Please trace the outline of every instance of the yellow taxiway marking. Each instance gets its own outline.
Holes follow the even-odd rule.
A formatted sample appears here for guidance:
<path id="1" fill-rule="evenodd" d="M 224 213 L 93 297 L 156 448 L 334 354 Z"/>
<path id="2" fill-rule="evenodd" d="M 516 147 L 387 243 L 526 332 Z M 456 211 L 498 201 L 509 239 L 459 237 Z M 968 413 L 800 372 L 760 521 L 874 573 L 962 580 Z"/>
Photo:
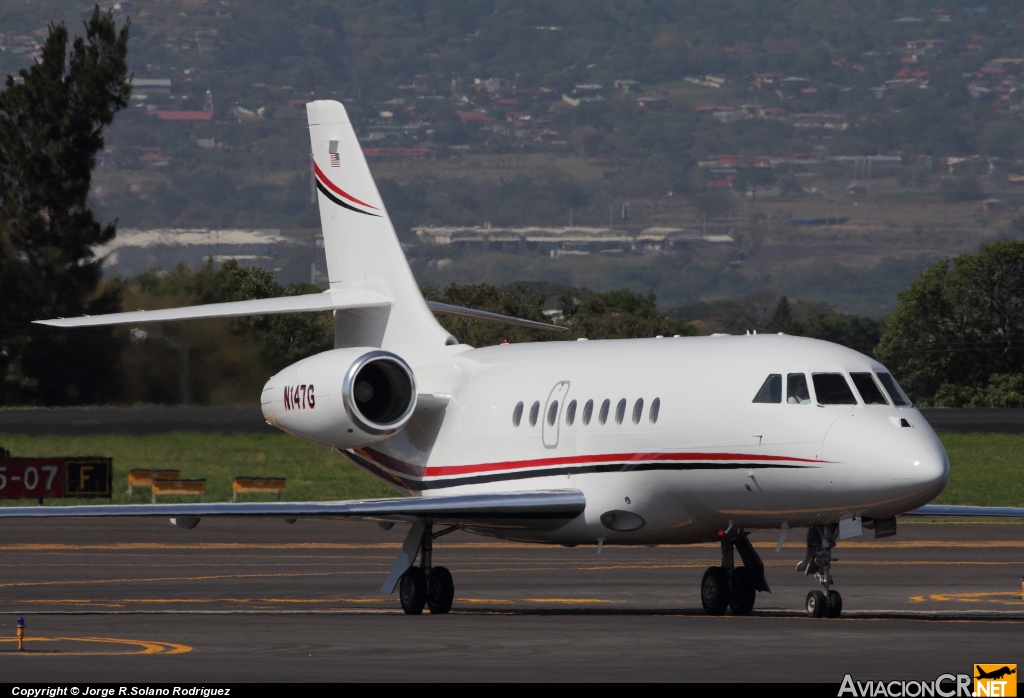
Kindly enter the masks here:
<path id="1" fill-rule="evenodd" d="M 266 605 L 276 604 L 281 605 L 302 604 L 321 605 L 330 604 L 375 605 L 388 604 L 387 600 L 379 598 L 341 598 L 319 599 L 239 598 L 181 598 L 177 599 L 134 599 L 100 600 L 79 599 L 73 600 L 50 600 L 46 599 L 24 600 L 19 603 L 28 604 L 59 604 L 89 606 L 128 606 L 134 604 L 214 604 L 218 603 L 235 604 Z M 553 604 L 621 604 L 625 601 L 590 598 L 531 598 L 511 599 L 456 598 L 454 602 L 472 604 L 503 604 L 526 603 Z"/>
<path id="2" fill-rule="evenodd" d="M 19 604 L 87 605 L 108 606 L 125 606 L 133 604 L 208 604 L 219 603 L 242 604 L 369 604 L 385 602 L 380 598 L 344 598 L 310 599 L 250 598 L 180 598 L 170 599 L 134 598 L 132 599 L 34 599 L 18 600 Z"/>
<path id="3" fill-rule="evenodd" d="M 82 545 L 53 543 L 28 543 L 0 545 L 0 552 L 66 552 L 79 551 L 88 552 L 169 551 L 208 551 L 249 550 L 268 551 L 272 550 L 293 551 L 332 550 L 393 550 L 401 548 L 400 542 L 383 543 L 219 543 L 170 544 L 162 543 L 119 543 Z M 1024 540 L 971 541 L 924 540 L 916 541 L 845 541 L 840 545 L 844 549 L 859 549 L 958 548 L 1024 548 Z M 477 543 L 451 543 L 444 547 L 451 550 L 500 550 L 523 549 L 535 550 L 549 545 L 551 550 L 559 546 L 545 543 L 522 543 L 494 541 Z M 710 548 L 718 550 L 720 543 L 698 543 L 694 544 L 670 544 L 662 547 Z M 758 548 L 774 548 L 776 543 L 769 541 L 757 541 L 752 544 Z M 805 543 L 792 541 L 785 544 L 785 548 L 803 548 Z M 610 549 L 619 546 L 608 545 Z"/>
<path id="4" fill-rule="evenodd" d="M 5 588 L 31 586 L 52 586 L 121 583 L 157 582 L 170 581 L 200 581 L 226 579 L 257 578 L 284 578 L 329 576 L 347 573 L 333 572 L 325 572 L 321 573 L 269 573 L 207 575 L 191 577 L 163 577 L 141 578 L 125 578 L 94 580 L 60 580 L 1 583 L 0 588 Z"/>
<path id="5" fill-rule="evenodd" d="M 455 600 L 460 603 L 477 604 L 503 604 L 528 603 L 571 604 L 615 604 L 624 602 L 603 599 L 583 598 L 533 598 L 511 599 L 459 598 Z"/>
<path id="6" fill-rule="evenodd" d="M 981 602 L 996 603 L 1007 605 L 1020 605 L 1024 606 L 1024 602 L 1019 591 L 987 591 L 983 592 L 964 592 L 910 596 L 911 603 L 919 603 L 927 601 L 975 603 Z"/>
<path id="7" fill-rule="evenodd" d="M 358 570 L 350 571 L 267 573 L 240 573 L 185 576 L 163 576 L 155 577 L 28 581 L 0 583 L 0 588 L 97 585 L 106 584 L 135 584 L 153 582 L 186 582 L 243 579 L 259 579 L 346 576 L 366 576 L 374 571 Z M 662 564 L 624 564 L 598 562 L 586 565 L 575 562 L 552 562 L 544 565 L 516 566 L 493 566 L 494 562 L 489 563 L 478 561 L 477 565 L 488 564 L 492 566 L 466 568 L 465 573 L 523 572 L 549 570 L 604 571 L 623 570 L 694 569 L 705 567 L 707 561 L 685 561 Z M 882 566 L 905 565 L 936 566 L 962 565 L 983 566 L 1002 566 L 1020 564 L 1013 561 L 981 561 L 967 560 L 949 561 L 913 560 L 836 560 L 840 564 L 850 566 Z M 768 561 L 766 567 L 783 567 L 791 565 L 791 561 Z"/>
<path id="8" fill-rule="evenodd" d="M 183 644 L 114 638 L 82 637 L 78 638 L 66 637 L 49 638 L 41 637 L 30 637 L 25 639 L 24 643 L 28 650 L 23 652 L 5 650 L 5 653 L 28 656 L 51 655 L 67 656 L 72 655 L 140 655 L 163 655 L 182 654 L 192 651 L 192 647 Z M 127 646 L 131 649 L 124 651 L 89 651 L 35 650 L 34 645 L 49 642 L 113 644 Z M 9 643 L 16 646 L 17 638 L 0 638 L 0 643 Z"/>
<path id="9" fill-rule="evenodd" d="M 205 543 L 183 544 L 148 543 L 74 544 L 48 543 L 31 543 L 0 545 L 0 551 L 13 552 L 60 552 L 83 551 L 93 552 L 102 551 L 111 552 L 134 551 L 189 551 L 256 550 L 260 551 L 271 550 L 300 551 L 319 550 L 372 550 L 397 549 L 401 547 L 400 541 L 393 543 L 353 544 L 339 543 L 289 543 L 285 544 L 267 543 Z"/>

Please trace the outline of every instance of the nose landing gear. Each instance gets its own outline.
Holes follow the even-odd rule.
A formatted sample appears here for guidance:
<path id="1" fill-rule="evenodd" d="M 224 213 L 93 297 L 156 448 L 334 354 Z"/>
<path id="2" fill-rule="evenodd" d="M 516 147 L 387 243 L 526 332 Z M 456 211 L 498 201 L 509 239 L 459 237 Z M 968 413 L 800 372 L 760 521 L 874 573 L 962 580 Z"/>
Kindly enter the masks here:
<path id="1" fill-rule="evenodd" d="M 834 548 L 839 528 L 838 524 L 809 526 L 807 536 L 807 547 L 805 558 L 797 566 L 797 571 L 802 571 L 807 575 L 813 574 L 823 589 L 809 592 L 805 601 L 805 608 L 809 616 L 815 618 L 838 618 L 842 610 L 842 598 L 838 592 L 830 588 L 833 582 L 831 574 L 832 552 Z"/>

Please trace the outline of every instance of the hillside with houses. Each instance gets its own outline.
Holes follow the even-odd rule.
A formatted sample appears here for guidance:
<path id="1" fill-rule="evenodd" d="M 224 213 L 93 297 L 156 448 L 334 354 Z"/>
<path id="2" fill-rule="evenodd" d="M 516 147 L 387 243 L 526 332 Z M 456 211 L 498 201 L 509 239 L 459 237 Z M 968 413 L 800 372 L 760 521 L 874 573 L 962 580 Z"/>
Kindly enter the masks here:
<path id="1" fill-rule="evenodd" d="M 134 75 L 131 105 L 111 126 L 95 180 L 94 198 L 102 215 L 134 230 L 265 231 L 289 250 L 287 262 L 275 265 L 263 249 L 238 252 L 302 281 L 321 281 L 303 104 L 318 97 L 345 101 L 420 281 L 433 283 L 543 279 L 595 288 L 654 289 L 664 307 L 772 289 L 880 317 L 919 269 L 944 256 L 974 250 L 981 241 L 1024 235 L 1024 10 L 1014 1 L 944 3 L 757 2 L 518 0 L 393 2 L 297 0 L 287 6 L 267 0 L 133 0 L 102 6 L 132 24 L 129 58 Z M 0 71 L 12 75 L 35 59 L 51 20 L 77 28 L 92 3 L 42 0 L 0 8 Z"/>

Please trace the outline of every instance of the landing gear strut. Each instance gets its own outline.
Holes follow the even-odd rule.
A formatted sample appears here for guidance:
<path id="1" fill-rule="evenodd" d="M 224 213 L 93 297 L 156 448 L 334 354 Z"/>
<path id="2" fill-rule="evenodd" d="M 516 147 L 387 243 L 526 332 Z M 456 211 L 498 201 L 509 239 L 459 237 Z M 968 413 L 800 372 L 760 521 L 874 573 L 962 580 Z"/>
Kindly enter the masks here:
<path id="1" fill-rule="evenodd" d="M 748 533 L 742 533 L 734 537 L 721 540 L 723 565 L 710 567 L 705 573 L 701 583 L 701 602 L 706 613 L 710 615 L 723 615 L 727 608 L 735 615 L 749 615 L 753 609 L 757 591 L 770 591 L 764 576 L 764 564 L 747 538 Z M 734 553 L 738 550 L 744 565 L 736 567 L 734 563 Z"/>
<path id="2" fill-rule="evenodd" d="M 823 589 L 808 592 L 805 603 L 805 608 L 809 616 L 816 618 L 838 618 L 842 610 L 842 598 L 838 592 L 830 588 L 833 582 L 831 574 L 832 552 L 835 546 L 839 529 L 838 524 L 809 526 L 807 536 L 807 547 L 805 557 L 797 566 L 797 571 L 802 571 L 807 575 L 813 575 Z"/>
<path id="3" fill-rule="evenodd" d="M 433 614 L 446 614 L 451 608 L 454 597 L 454 586 L 452 576 L 448 569 L 442 566 L 434 567 L 432 563 L 432 546 L 433 540 L 454 531 L 456 527 L 450 527 L 434 534 L 431 525 L 424 525 L 416 550 L 411 557 L 412 562 L 419 554 L 421 566 L 411 565 L 402 575 L 398 583 L 401 606 L 405 614 L 420 615 L 425 607 Z"/>

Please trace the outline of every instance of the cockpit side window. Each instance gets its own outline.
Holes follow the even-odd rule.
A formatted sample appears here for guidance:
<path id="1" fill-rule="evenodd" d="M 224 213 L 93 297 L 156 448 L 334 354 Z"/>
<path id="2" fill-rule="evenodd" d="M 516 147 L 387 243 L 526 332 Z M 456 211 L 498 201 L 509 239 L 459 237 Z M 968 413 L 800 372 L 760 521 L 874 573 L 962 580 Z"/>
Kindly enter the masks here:
<path id="1" fill-rule="evenodd" d="M 799 373 L 792 373 L 787 375 L 787 403 L 792 404 L 810 404 L 810 396 L 807 382 L 805 374 Z"/>
<path id="2" fill-rule="evenodd" d="M 844 375 L 840 373 L 814 373 L 812 378 L 818 403 L 824 405 L 856 405 L 857 401 L 846 380 Z"/>
<path id="3" fill-rule="evenodd" d="M 883 394 L 874 380 L 871 373 L 867 372 L 850 373 L 855 387 L 859 393 L 865 405 L 889 405 Z"/>
<path id="4" fill-rule="evenodd" d="M 770 374 L 764 382 L 753 400 L 754 403 L 781 403 L 782 399 L 782 374 Z"/>
<path id="5" fill-rule="evenodd" d="M 911 403 L 909 399 L 889 373 L 878 373 L 876 374 L 895 406 L 910 406 Z"/>

